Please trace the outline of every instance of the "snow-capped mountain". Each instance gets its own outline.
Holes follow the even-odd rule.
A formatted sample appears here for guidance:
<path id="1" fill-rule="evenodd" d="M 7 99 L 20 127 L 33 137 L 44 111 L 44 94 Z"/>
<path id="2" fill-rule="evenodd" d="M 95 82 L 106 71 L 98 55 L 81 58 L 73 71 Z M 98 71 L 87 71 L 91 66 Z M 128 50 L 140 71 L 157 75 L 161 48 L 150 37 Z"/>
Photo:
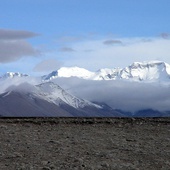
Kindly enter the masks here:
<path id="1" fill-rule="evenodd" d="M 112 74 L 114 74 L 115 71 L 119 69 L 101 69 L 95 72 L 92 72 L 87 70 L 83 68 L 75 67 L 63 67 L 59 69 L 59 70 L 51 72 L 50 74 L 43 76 L 42 77 L 43 80 L 50 80 L 60 77 L 76 77 L 89 80 L 108 80 L 110 79 L 109 75 Z"/>
<path id="2" fill-rule="evenodd" d="M 65 103 L 72 107 L 77 108 L 83 108 L 87 106 L 91 106 L 102 109 L 102 107 L 96 104 L 94 104 L 88 101 L 86 101 L 82 99 L 76 97 L 68 93 L 63 89 L 59 86 L 58 85 L 51 82 L 46 82 L 48 83 L 43 83 L 35 86 L 33 93 L 33 95 L 46 100 L 57 105 L 59 105 L 63 103 Z"/>
<path id="3" fill-rule="evenodd" d="M 124 68 L 116 68 L 112 69 L 104 68 L 106 69 L 101 69 L 95 72 L 91 72 L 82 68 L 74 67 L 66 67 L 60 68 L 60 69 L 42 77 L 43 80 L 51 80 L 60 77 L 76 77 L 84 79 L 95 80 L 123 80 L 142 81 L 169 81 L 170 79 L 170 65 L 164 62 L 160 61 L 153 61 L 149 62 L 135 62 L 129 66 Z"/>
<path id="4" fill-rule="evenodd" d="M 170 80 L 170 65 L 164 62 L 158 61 L 154 61 L 150 62 L 142 62 L 144 63 L 139 62 L 135 62 L 131 65 L 121 70 L 120 74 L 120 78 L 124 79 L 128 79 L 144 81 L 148 80 L 150 81 L 154 80 L 165 81 Z"/>
<path id="5" fill-rule="evenodd" d="M 7 89 L 4 93 L 0 94 L 0 116 L 25 117 L 43 116 L 47 117 L 51 116 L 54 117 L 58 116 L 62 117 L 66 116 L 69 117 L 76 116 L 81 117 L 98 116 L 103 117 L 107 116 L 111 117 L 118 116 L 122 116 L 122 114 L 114 110 L 108 106 L 104 104 L 96 104 L 89 101 L 78 98 L 68 93 L 58 85 L 51 82 L 47 82 L 45 83 L 39 84 L 35 86 L 27 83 L 22 84 L 18 86 L 12 86 Z"/>
<path id="6" fill-rule="evenodd" d="M 111 69 L 107 68 L 101 69 L 95 72 L 89 71 L 83 68 L 75 67 L 63 67 L 58 70 L 54 71 L 47 75 L 42 76 L 42 81 L 47 81 L 55 79 L 61 77 L 69 78 L 70 77 L 75 77 L 88 80 L 120 80 L 141 81 L 169 81 L 170 79 L 170 65 L 164 62 L 160 61 L 151 61 L 149 62 L 135 62 L 128 66 L 124 68 L 115 68 Z M 12 78 L 19 78 L 28 77 L 28 75 L 26 74 L 12 72 L 8 72 L 0 76 L 0 80 L 2 80 Z"/>
<path id="7" fill-rule="evenodd" d="M 87 70 L 83 68 L 75 67 L 61 67 L 63 68 L 58 69 L 60 70 L 54 71 L 48 75 L 43 76 L 42 78 L 45 80 L 50 80 L 54 79 L 58 77 L 76 77 L 86 79 L 91 79 L 89 78 L 93 77 L 94 73 Z"/>
<path id="8" fill-rule="evenodd" d="M 80 117 L 85 116 L 98 116 L 102 117 L 107 116 L 111 117 L 116 116 L 120 117 L 124 115 L 129 116 L 133 116 L 148 115 L 150 114 L 144 110 L 149 109 L 158 110 L 159 114 L 154 111 L 154 115 L 169 115 L 169 112 L 163 114 L 162 111 L 169 111 L 169 95 L 170 65 L 164 62 L 158 61 L 153 61 L 151 62 L 136 62 L 124 68 L 105 69 L 101 69 L 95 72 L 92 72 L 82 68 L 74 67 L 63 67 L 43 77 L 33 77 L 20 73 L 8 72 L 0 77 L 0 83 L 1 87 L 0 96 L 0 116 L 54 116 L 76 116 Z M 134 115 L 126 114 L 126 109 L 131 111 L 131 107 L 133 112 L 136 111 Z M 160 83 L 138 83 L 135 81 L 142 82 L 162 82 Z M 130 96 L 134 91 L 139 92 L 135 95 Z M 70 77 L 76 77 L 79 79 L 67 79 Z M 118 81 L 105 81 L 107 80 L 120 80 Z M 63 79 L 57 79 L 61 77 L 66 77 Z M 144 111 L 138 113 L 142 108 Z M 152 101 L 147 103 L 145 100 Z M 145 96 L 141 98 L 141 94 Z M 152 90 L 152 93 L 147 93 Z M 151 90 L 144 90 L 149 88 Z M 104 80 L 102 81 L 96 81 L 98 80 Z M 67 91 L 63 90 L 67 88 Z M 155 103 L 159 103 L 156 106 Z M 165 110 L 161 109 L 165 107 Z M 57 85 L 58 83 L 61 87 Z M 123 111 L 118 111 L 123 109 Z M 143 102 L 143 106 L 141 106 Z M 85 81 L 90 80 L 92 81 Z"/>

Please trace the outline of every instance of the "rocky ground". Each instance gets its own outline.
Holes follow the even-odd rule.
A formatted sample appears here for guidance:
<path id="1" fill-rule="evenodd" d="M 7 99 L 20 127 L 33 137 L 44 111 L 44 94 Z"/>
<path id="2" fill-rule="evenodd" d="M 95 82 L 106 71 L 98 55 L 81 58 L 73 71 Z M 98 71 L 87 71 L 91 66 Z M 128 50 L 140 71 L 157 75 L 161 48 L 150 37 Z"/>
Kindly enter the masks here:
<path id="1" fill-rule="evenodd" d="M 70 170 L 75 169 L 79 170 L 83 169 L 92 170 L 99 170 L 97 169 L 106 170 L 117 170 L 121 169 L 126 170 L 166 170 L 170 169 L 170 118 L 163 118 L 159 119 L 155 118 L 151 119 L 122 119 L 106 118 L 102 119 L 98 118 L 90 118 L 86 119 L 80 118 L 38 118 L 31 119 L 0 119 L 0 170 L 55 170 L 59 169 L 64 170 Z"/>

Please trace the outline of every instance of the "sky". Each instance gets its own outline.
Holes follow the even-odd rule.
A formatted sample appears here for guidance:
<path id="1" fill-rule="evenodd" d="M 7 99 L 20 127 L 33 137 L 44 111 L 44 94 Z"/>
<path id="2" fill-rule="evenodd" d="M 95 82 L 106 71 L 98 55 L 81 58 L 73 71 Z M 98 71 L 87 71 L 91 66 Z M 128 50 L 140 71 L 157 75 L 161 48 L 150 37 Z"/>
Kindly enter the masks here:
<path id="1" fill-rule="evenodd" d="M 38 75 L 45 74 L 64 66 L 76 66 L 85 68 L 94 71 L 103 68 L 125 67 L 136 61 L 141 61 L 159 60 L 164 61 L 170 64 L 170 24 L 169 20 L 170 12 L 169 8 L 170 4 L 169 0 L 111 0 L 35 0 L 1 0 L 0 11 L 0 74 L 9 71 L 26 73 L 32 75 Z"/>

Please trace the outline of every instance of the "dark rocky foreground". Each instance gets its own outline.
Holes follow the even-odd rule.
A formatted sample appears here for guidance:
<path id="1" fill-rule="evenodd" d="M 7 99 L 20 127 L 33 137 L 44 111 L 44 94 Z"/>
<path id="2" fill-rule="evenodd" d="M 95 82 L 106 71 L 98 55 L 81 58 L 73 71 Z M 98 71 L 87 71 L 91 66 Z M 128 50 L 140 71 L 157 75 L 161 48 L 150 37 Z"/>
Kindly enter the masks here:
<path id="1" fill-rule="evenodd" d="M 123 169 L 128 170 L 162 170 L 166 170 L 170 169 L 170 118 L 154 118 L 140 119 L 90 118 L 45 118 L 13 119 L 0 119 L 0 170 L 58 170 L 56 169 L 69 170 L 76 169 L 79 170 L 84 169 L 95 170 L 99 169 L 103 170 L 107 169 L 114 170 Z"/>

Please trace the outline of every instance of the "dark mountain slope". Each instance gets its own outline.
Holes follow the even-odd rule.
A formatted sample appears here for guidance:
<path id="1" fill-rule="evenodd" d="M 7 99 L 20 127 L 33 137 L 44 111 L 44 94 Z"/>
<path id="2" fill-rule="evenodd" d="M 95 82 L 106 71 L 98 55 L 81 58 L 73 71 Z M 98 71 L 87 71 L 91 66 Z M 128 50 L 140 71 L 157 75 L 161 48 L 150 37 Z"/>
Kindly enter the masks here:
<path id="1" fill-rule="evenodd" d="M 102 109 L 96 108 L 92 106 L 87 106 L 83 108 L 75 108 L 63 102 L 59 105 L 49 102 L 30 93 L 24 93 L 12 91 L 11 92 L 7 92 L 0 95 L 0 115 L 4 117 L 120 117 L 123 115 L 118 112 L 111 109 Z"/>

